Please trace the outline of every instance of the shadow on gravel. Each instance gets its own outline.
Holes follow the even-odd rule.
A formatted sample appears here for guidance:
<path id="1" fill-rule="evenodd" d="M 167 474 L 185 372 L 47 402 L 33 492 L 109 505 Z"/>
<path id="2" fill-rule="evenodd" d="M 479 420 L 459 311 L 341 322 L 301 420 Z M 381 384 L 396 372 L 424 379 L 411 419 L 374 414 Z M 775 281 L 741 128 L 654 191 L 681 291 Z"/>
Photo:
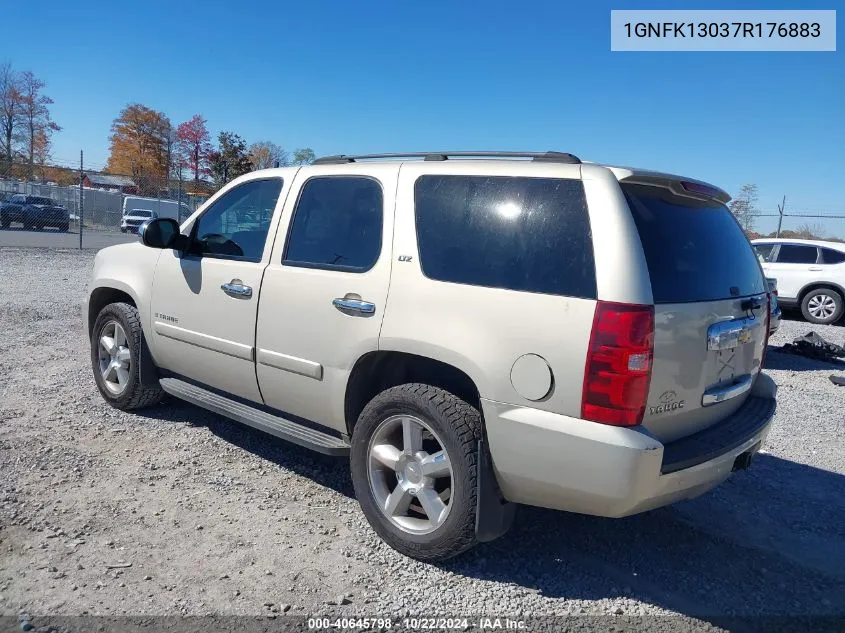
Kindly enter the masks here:
<path id="1" fill-rule="evenodd" d="M 708 622 L 731 631 L 764 631 L 845 630 L 839 623 L 845 621 L 845 476 L 765 454 L 760 454 L 749 470 L 736 473 L 725 483 L 701 497 L 625 519 L 607 519 L 521 506 L 512 530 L 503 537 L 438 566 L 442 570 L 472 578 L 515 585 L 547 597 L 590 600 L 632 598 Z M 353 494 L 347 460 L 325 457 L 192 406 L 171 400 L 168 405 L 143 412 L 149 417 L 205 427 L 225 441 L 352 498 Z M 808 616 L 837 616 L 836 621 L 790 619 Z"/>
<path id="2" fill-rule="evenodd" d="M 354 497 L 347 459 L 326 456 L 275 437 L 189 404 L 181 402 L 169 397 L 165 405 L 136 412 L 146 417 L 166 421 L 184 423 L 208 428 L 214 435 L 231 444 L 269 461 L 349 497 Z"/>
<path id="3" fill-rule="evenodd" d="M 830 362 L 781 351 L 781 347 L 769 346 L 764 365 L 764 370 L 808 371 L 842 371 L 845 367 L 845 362 Z"/>
<path id="4" fill-rule="evenodd" d="M 749 471 L 741 472 L 702 497 L 640 515 L 621 519 L 606 519 L 524 507 L 519 509 L 514 527 L 506 536 L 443 566 L 446 570 L 472 577 L 517 584 L 550 597 L 589 599 L 630 597 L 735 630 L 779 630 L 774 621 L 751 618 L 728 622 L 736 616 L 845 615 L 845 476 L 763 454 L 757 457 Z M 810 630 L 783 619 L 784 630 Z"/>

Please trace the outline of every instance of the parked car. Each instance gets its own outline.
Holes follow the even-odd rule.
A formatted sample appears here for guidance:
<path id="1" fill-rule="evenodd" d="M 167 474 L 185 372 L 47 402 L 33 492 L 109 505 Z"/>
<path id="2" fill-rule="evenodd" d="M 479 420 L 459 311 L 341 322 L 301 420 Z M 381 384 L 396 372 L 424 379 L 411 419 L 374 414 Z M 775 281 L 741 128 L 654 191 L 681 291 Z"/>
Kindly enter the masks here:
<path id="1" fill-rule="evenodd" d="M 779 303 L 786 307 L 799 307 L 805 319 L 813 323 L 828 324 L 839 322 L 845 312 L 845 243 L 796 239 L 762 238 L 752 241 L 766 276 L 777 279 Z"/>
<path id="2" fill-rule="evenodd" d="M 775 409 L 775 383 L 760 370 L 769 332 L 767 285 L 751 246 L 725 204 L 731 198 L 717 186 L 673 175 L 583 162 L 568 153 L 473 153 L 327 157 L 307 166 L 253 172 L 226 185 L 180 227 L 172 218 L 151 219 L 140 227 L 141 241 L 103 249 L 96 255 L 84 317 L 95 383 L 107 403 L 124 411 L 157 404 L 165 393 L 328 455 L 349 455 L 355 493 L 374 531 L 398 551 L 423 560 L 442 560 L 507 531 L 517 503 L 609 517 L 623 517 L 701 494 L 748 465 L 767 435 Z"/>
<path id="3" fill-rule="evenodd" d="M 122 233 L 130 232 L 137 233 L 139 226 L 148 220 L 156 218 L 159 216 L 154 212 L 149 210 L 139 209 L 131 209 L 122 217 L 120 229 Z"/>
<path id="4" fill-rule="evenodd" d="M 34 229 L 41 230 L 46 226 L 56 227 L 60 231 L 68 231 L 70 219 L 67 209 L 55 203 L 47 197 L 16 194 L 0 206 L 0 227 L 6 229 L 10 227 L 12 223 L 18 223 L 28 230 Z"/>

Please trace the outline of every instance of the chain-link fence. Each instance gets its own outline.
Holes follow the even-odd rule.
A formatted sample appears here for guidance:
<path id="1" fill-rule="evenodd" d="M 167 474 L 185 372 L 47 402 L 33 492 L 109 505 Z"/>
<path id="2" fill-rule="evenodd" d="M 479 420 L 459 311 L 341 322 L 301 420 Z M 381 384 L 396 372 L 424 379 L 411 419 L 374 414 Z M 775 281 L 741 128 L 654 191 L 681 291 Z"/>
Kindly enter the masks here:
<path id="1" fill-rule="evenodd" d="M 751 238 L 762 237 L 780 237 L 788 239 L 809 239 L 837 241 L 841 242 L 845 241 L 845 214 L 796 212 L 795 213 L 773 214 L 766 213 L 757 216 L 758 220 L 755 224 L 754 230 L 749 233 Z"/>
<path id="2" fill-rule="evenodd" d="M 154 217 L 171 217 L 180 222 L 195 211 L 204 198 L 188 194 L 178 186 L 165 188 L 155 197 L 134 195 L 123 190 L 131 187 L 111 189 L 85 185 L 99 179 L 84 175 L 83 185 L 63 186 L 53 183 L 38 183 L 0 177 L 0 246 L 49 246 L 67 248 L 98 248 L 136 239 L 137 228 L 145 220 Z"/>

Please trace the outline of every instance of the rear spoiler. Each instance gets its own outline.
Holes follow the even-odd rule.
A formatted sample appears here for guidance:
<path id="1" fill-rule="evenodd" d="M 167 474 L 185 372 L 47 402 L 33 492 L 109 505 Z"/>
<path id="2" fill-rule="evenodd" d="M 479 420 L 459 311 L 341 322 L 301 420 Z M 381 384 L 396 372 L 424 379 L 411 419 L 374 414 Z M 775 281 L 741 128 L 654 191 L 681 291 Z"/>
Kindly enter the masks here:
<path id="1" fill-rule="evenodd" d="M 711 199 L 716 200 L 723 204 L 727 204 L 731 200 L 731 196 L 720 188 L 705 182 L 694 179 L 676 175 L 617 167 L 609 167 L 620 182 L 665 187 L 677 195 L 701 199 Z"/>

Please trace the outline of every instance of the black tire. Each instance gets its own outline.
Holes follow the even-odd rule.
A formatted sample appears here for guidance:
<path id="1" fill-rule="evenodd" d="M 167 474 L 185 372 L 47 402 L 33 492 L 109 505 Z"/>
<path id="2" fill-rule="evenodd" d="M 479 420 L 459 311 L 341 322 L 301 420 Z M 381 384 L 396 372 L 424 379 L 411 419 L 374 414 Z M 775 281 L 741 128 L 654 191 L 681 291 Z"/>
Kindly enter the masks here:
<path id="1" fill-rule="evenodd" d="M 801 310 L 804 317 L 808 322 L 819 324 L 831 324 L 835 323 L 841 319 L 845 310 L 845 302 L 842 297 L 841 293 L 831 288 L 817 288 L 807 293 L 803 298 L 801 304 Z M 824 300 L 826 296 L 833 304 L 833 310 L 827 317 L 812 314 L 813 306 L 810 304 L 814 301 Z"/>
<path id="2" fill-rule="evenodd" d="M 442 561 L 460 554 L 477 544 L 475 530 L 477 494 L 478 443 L 482 435 L 482 417 L 477 409 L 449 392 L 429 385 L 415 383 L 402 385 L 385 390 L 368 403 L 360 415 L 353 431 L 351 449 L 351 471 L 356 496 L 369 523 L 382 539 L 393 548 L 406 556 L 427 562 Z M 370 485 L 368 471 L 368 449 L 371 437 L 381 423 L 390 417 L 402 414 L 411 414 L 426 422 L 439 436 L 452 464 L 451 508 L 443 524 L 428 534 L 415 534 L 405 531 L 393 524 L 378 506 Z"/>
<path id="3" fill-rule="evenodd" d="M 141 383 L 139 362 L 143 333 L 138 312 L 134 306 L 124 303 L 113 303 L 104 307 L 100 312 L 95 322 L 91 339 L 91 355 L 92 369 L 97 387 L 106 402 L 118 409 L 126 411 L 152 406 L 160 402 L 165 392 L 157 385 L 147 387 Z M 130 368 L 128 385 L 120 395 L 115 395 L 105 387 L 103 378 L 99 369 L 98 345 L 102 331 L 110 321 L 117 321 L 126 333 L 127 343 L 130 353 Z"/>
<path id="4" fill-rule="evenodd" d="M 3 219 L 0 219 L 0 228 L 5 229 L 9 229 L 10 227 L 10 221 L 5 218 L 1 218 Z"/>
<path id="5" fill-rule="evenodd" d="M 66 223 L 59 226 L 58 229 L 61 232 L 68 232 L 69 230 L 69 225 L 70 224 Z"/>
<path id="6" fill-rule="evenodd" d="M 35 226 L 35 230 L 38 231 L 43 231 L 44 227 L 44 225 L 42 224 L 36 224 Z"/>

